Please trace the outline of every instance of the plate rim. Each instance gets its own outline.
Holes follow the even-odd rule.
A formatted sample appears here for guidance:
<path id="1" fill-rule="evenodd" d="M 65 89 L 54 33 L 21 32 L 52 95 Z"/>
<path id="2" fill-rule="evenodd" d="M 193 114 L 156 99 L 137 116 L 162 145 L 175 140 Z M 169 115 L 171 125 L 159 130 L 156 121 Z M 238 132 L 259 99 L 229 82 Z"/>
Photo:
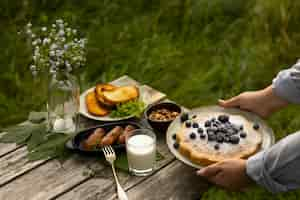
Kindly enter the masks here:
<path id="1" fill-rule="evenodd" d="M 215 105 L 211 105 L 207 106 L 204 106 L 185 111 L 191 113 L 201 112 L 202 111 L 208 109 L 212 109 L 227 110 L 233 112 L 241 113 L 242 115 L 246 115 L 251 117 L 258 121 L 261 125 L 262 124 L 267 131 L 266 132 L 269 137 L 270 140 L 269 145 L 268 143 L 266 147 L 261 146 L 260 150 L 257 153 L 260 151 L 270 148 L 275 142 L 275 136 L 273 131 L 271 127 L 268 126 L 266 122 L 262 118 L 257 115 L 253 113 L 235 108 L 225 108 Z M 169 151 L 174 155 L 176 159 L 189 166 L 198 169 L 205 167 L 205 166 L 198 164 L 194 163 L 187 158 L 182 155 L 173 147 L 173 143 L 172 134 L 174 131 L 173 126 L 175 126 L 174 124 L 179 122 L 180 118 L 180 116 L 178 116 L 169 126 L 166 133 L 166 141 Z"/>

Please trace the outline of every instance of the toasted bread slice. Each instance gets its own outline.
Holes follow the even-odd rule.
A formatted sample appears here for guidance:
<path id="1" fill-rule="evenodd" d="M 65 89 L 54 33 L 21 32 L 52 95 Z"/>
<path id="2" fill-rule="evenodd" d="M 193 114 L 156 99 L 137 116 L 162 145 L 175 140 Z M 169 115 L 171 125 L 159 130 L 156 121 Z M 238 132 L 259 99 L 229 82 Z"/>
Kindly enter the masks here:
<path id="1" fill-rule="evenodd" d="M 102 116 L 107 115 L 110 111 L 106 108 L 100 105 L 96 97 L 96 93 L 93 91 L 87 94 L 85 98 L 86 98 L 86 105 L 89 113 L 90 113 L 97 116 Z"/>
<path id="2" fill-rule="evenodd" d="M 96 97 L 99 102 L 105 106 L 110 107 L 112 107 L 116 105 L 110 102 L 105 101 L 104 97 L 103 96 L 103 91 L 110 91 L 116 89 L 117 87 L 113 85 L 109 84 L 97 84 L 95 89 Z"/>
<path id="3" fill-rule="evenodd" d="M 105 90 L 102 92 L 105 102 L 109 102 L 112 104 L 117 104 L 126 102 L 132 100 L 136 99 L 139 95 L 139 91 L 137 87 L 135 86 L 122 86 L 112 90 Z"/>

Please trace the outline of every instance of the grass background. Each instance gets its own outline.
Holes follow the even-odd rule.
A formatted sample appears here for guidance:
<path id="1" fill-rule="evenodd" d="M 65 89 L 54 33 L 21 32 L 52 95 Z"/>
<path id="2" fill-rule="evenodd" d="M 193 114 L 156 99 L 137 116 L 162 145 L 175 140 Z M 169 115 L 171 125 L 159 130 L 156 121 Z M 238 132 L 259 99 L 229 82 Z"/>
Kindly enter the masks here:
<path id="1" fill-rule="evenodd" d="M 167 93 L 170 98 L 187 107 L 191 108 L 203 105 L 214 104 L 218 98 L 227 98 L 243 91 L 260 89 L 270 84 L 273 78 L 281 69 L 289 67 L 296 62 L 300 51 L 300 1 L 288 0 L 153 0 L 68 0 L 22 0 L 16 1 L 0 0 L 0 127 L 20 122 L 26 118 L 29 111 L 42 109 L 46 99 L 46 78 L 33 79 L 28 69 L 31 62 L 30 56 L 31 52 L 24 39 L 17 34 L 29 20 L 35 25 L 42 25 L 51 23 L 58 18 L 62 18 L 81 31 L 89 39 L 88 50 L 88 61 L 84 69 L 78 75 L 83 90 L 98 82 L 104 82 L 112 80 L 124 74 L 128 74 L 137 80 Z M 204 194 L 203 199 L 300 199 L 300 192 L 294 192 L 273 196 L 262 189 L 255 187 L 244 193 L 229 193 L 214 187 Z M 292 106 L 270 117 L 269 122 L 275 132 L 278 139 L 300 128 L 300 118 L 297 106 Z"/>

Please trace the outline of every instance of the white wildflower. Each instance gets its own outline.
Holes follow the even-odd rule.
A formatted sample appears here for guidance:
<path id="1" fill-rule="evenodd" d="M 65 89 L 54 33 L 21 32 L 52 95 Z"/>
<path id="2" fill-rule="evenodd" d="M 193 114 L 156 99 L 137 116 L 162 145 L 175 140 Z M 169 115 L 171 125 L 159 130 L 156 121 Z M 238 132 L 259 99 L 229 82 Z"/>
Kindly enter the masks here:
<path id="1" fill-rule="evenodd" d="M 74 33 L 72 34 L 74 34 L 78 33 L 77 32 L 76 28 L 75 30 L 74 28 L 72 32 Z"/>
<path id="2" fill-rule="evenodd" d="M 32 26 L 31 22 L 30 21 L 27 25 L 28 28 L 31 28 Z"/>
<path id="3" fill-rule="evenodd" d="M 25 32 L 29 35 L 33 34 L 31 33 L 33 32 L 29 29 Z"/>
<path id="4" fill-rule="evenodd" d="M 61 19 L 59 19 L 57 20 L 56 21 L 57 24 L 62 24 L 63 22 L 63 20 Z"/>
<path id="5" fill-rule="evenodd" d="M 51 50 L 49 53 L 50 56 L 53 57 L 55 56 L 55 51 Z"/>
<path id="6" fill-rule="evenodd" d="M 43 27 L 40 29 L 44 32 L 48 31 L 47 30 L 47 27 Z"/>
<path id="7" fill-rule="evenodd" d="M 31 71 L 34 71 L 38 68 L 34 65 L 31 65 L 30 68 Z"/>
<path id="8" fill-rule="evenodd" d="M 54 43 L 50 46 L 51 51 L 52 50 L 55 50 L 58 46 Z"/>
<path id="9" fill-rule="evenodd" d="M 55 28 L 56 28 L 56 24 L 52 24 L 52 27 Z M 53 28 L 52 30 L 54 30 Z"/>
<path id="10" fill-rule="evenodd" d="M 43 45 L 50 44 L 51 43 L 51 39 L 49 38 L 44 38 L 43 43 Z"/>
<path id="11" fill-rule="evenodd" d="M 64 30 L 60 30 L 58 33 L 59 36 L 64 36 L 65 34 Z"/>

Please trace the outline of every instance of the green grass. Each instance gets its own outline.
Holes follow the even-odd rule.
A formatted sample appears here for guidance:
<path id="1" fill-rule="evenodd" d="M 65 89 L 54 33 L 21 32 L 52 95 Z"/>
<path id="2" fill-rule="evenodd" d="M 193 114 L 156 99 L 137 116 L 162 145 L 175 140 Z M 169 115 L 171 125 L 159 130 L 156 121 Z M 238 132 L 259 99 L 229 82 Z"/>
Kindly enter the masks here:
<path id="1" fill-rule="evenodd" d="M 124 74 L 128 74 L 139 81 L 150 85 L 168 94 L 170 98 L 187 107 L 191 108 L 203 105 L 214 104 L 218 98 L 226 98 L 247 90 L 255 90 L 268 86 L 278 71 L 295 63 L 300 51 L 300 2 L 292 0 L 199 0 L 195 1 L 189 0 L 88 0 L 84 1 L 76 0 L 48 0 L 16 1 L 0 0 L 0 126 L 5 126 L 19 122 L 25 119 L 29 111 L 42 109 L 46 98 L 46 79 L 33 80 L 28 69 L 30 62 L 30 50 L 23 39 L 17 33 L 29 21 L 37 25 L 52 23 L 57 18 L 62 18 L 79 29 L 89 39 L 88 50 L 88 61 L 84 69 L 80 74 L 80 82 L 83 90 L 98 82 L 106 82 Z M 297 106 L 293 106 L 274 115 L 269 121 L 278 139 L 300 128 L 300 118 Z M 204 195 L 203 199 L 249 199 L 253 193 L 253 199 L 273 199 L 266 191 L 256 188 L 247 193 L 232 194 L 213 188 Z M 274 198 L 281 199 L 298 199 L 300 192 L 291 192 Z"/>

